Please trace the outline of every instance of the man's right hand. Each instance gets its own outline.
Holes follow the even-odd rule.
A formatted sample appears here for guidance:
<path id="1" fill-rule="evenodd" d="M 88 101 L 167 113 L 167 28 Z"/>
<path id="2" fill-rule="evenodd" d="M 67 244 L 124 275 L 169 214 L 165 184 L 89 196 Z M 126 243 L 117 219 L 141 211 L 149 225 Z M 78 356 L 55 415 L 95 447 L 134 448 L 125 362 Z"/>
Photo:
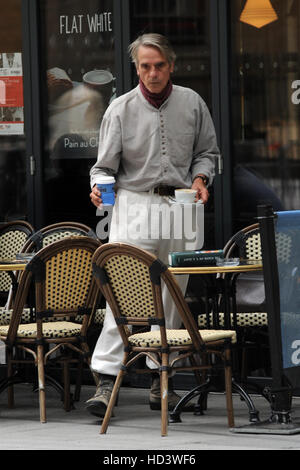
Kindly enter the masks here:
<path id="1" fill-rule="evenodd" d="M 102 203 L 101 194 L 102 193 L 98 190 L 97 185 L 94 185 L 90 194 L 90 198 L 92 203 L 97 207 L 99 207 Z"/>

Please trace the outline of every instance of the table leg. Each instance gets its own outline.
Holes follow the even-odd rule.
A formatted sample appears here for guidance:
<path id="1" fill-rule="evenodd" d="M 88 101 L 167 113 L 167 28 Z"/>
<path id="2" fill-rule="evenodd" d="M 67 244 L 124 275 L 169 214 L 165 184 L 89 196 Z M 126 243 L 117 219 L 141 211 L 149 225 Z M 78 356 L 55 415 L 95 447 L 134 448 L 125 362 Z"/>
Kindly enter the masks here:
<path id="1" fill-rule="evenodd" d="M 190 400 L 199 396 L 198 403 L 195 407 L 194 413 L 198 415 L 203 415 L 206 408 L 205 402 L 207 395 L 211 392 L 218 392 L 224 391 L 224 387 L 220 386 L 220 377 L 214 376 L 209 376 L 203 384 L 199 385 L 194 388 L 181 398 L 181 399 L 170 414 L 170 423 L 174 423 L 181 422 L 181 418 L 180 416 L 183 409 Z M 243 388 L 233 379 L 232 382 L 232 386 L 233 392 L 238 393 L 242 400 L 246 402 L 249 412 L 249 423 L 257 423 L 260 421 L 259 416 L 259 412 L 256 408 L 251 398 Z"/>

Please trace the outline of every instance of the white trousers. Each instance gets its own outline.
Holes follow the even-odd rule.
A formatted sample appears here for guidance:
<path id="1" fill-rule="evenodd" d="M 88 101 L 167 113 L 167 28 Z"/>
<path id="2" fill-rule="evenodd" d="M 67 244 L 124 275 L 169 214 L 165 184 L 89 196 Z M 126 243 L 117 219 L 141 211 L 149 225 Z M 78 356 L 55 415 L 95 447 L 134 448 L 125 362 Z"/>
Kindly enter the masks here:
<path id="1" fill-rule="evenodd" d="M 172 203 L 168 197 L 161 196 L 147 192 L 136 192 L 119 189 L 111 220 L 109 242 L 122 242 L 132 244 L 153 253 L 163 262 L 168 264 L 168 253 L 172 251 L 179 251 L 196 248 L 197 240 L 189 240 L 182 236 L 176 227 L 176 218 L 168 218 L 169 210 Z M 95 372 L 117 376 L 119 372 L 123 356 L 123 343 L 110 308 L 107 303 L 105 319 L 102 330 L 97 342 L 92 356 L 91 367 Z M 163 284 L 162 292 L 167 328 L 180 328 L 182 322 L 173 300 Z M 184 294 L 187 286 L 188 275 L 179 275 L 177 281 Z M 149 367 L 153 366 L 150 361 L 146 361 Z M 161 212 L 163 217 L 159 217 L 159 213 L 162 209 L 166 210 Z"/>

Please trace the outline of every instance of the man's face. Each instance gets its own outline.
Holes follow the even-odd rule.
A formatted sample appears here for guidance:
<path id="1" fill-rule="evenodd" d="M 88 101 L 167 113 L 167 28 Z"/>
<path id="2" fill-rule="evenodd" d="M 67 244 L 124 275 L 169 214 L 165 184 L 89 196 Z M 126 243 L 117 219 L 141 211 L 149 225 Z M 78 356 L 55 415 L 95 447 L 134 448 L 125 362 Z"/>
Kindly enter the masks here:
<path id="1" fill-rule="evenodd" d="M 153 47 L 144 46 L 140 46 L 138 50 L 137 59 L 138 57 L 138 63 L 136 67 L 138 76 L 144 84 L 149 91 L 153 93 L 160 93 L 165 87 L 170 79 L 170 75 L 174 69 L 174 64 L 169 64 L 166 59 L 157 48 Z"/>

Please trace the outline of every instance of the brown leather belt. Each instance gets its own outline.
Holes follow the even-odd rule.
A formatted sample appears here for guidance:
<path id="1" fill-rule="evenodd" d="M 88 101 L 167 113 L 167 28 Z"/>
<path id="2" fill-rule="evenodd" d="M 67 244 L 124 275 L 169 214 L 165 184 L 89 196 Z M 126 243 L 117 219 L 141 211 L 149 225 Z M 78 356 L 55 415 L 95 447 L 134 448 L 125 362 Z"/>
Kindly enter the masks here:
<path id="1" fill-rule="evenodd" d="M 172 186 L 162 185 L 153 189 L 153 193 L 156 194 L 163 196 L 174 196 L 176 188 Z"/>

